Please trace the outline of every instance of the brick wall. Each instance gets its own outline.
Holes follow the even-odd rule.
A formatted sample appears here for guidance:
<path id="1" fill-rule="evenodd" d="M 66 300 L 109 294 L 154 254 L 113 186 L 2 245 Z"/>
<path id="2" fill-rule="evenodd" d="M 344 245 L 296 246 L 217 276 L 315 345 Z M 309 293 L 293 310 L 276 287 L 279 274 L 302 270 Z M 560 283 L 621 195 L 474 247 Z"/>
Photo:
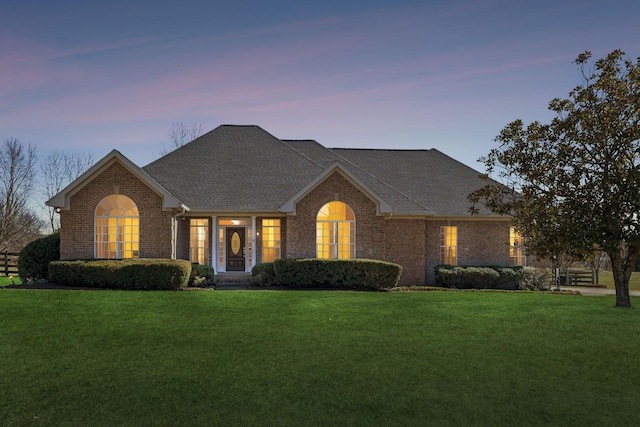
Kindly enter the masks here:
<path id="1" fill-rule="evenodd" d="M 376 205 L 372 201 L 340 174 L 336 171 L 296 204 L 296 215 L 281 219 L 282 240 L 281 245 L 281 257 L 316 257 L 316 216 L 321 207 L 330 201 L 339 200 L 350 206 L 356 218 L 356 257 L 383 260 L 397 263 L 403 266 L 402 285 L 434 284 L 433 268 L 440 263 L 440 225 L 458 226 L 458 264 L 475 265 L 509 265 L 509 221 L 484 221 L 401 219 L 376 215 Z M 163 211 L 161 198 L 119 163 L 115 162 L 91 182 L 71 197 L 71 210 L 60 212 L 61 226 L 61 259 L 88 259 L 94 257 L 94 215 L 97 204 L 106 196 L 117 193 L 130 197 L 138 207 L 140 215 L 140 257 L 171 258 L 172 226 L 172 213 Z M 188 259 L 189 235 L 189 220 L 177 220 L 178 233 L 177 258 Z M 261 261 L 261 238 L 256 238 L 256 260 Z M 256 227 L 261 232 L 261 218 L 257 218 Z M 216 244 L 217 236 L 213 236 L 212 245 Z M 212 231 L 213 225 L 210 221 L 209 226 Z"/>
<path id="2" fill-rule="evenodd" d="M 319 210 L 324 204 L 334 200 L 339 200 L 349 205 L 354 212 L 356 220 L 356 257 L 383 260 L 396 263 L 404 266 L 400 285 L 434 285 L 433 268 L 440 263 L 440 225 L 452 225 L 458 227 L 458 263 L 478 265 L 509 265 L 509 221 L 458 221 L 386 218 L 376 215 L 376 205 L 340 174 L 334 173 L 296 204 L 296 215 L 288 217 L 286 231 L 287 244 L 282 256 L 291 257 L 316 257 L 316 217 Z"/>
<path id="3" fill-rule="evenodd" d="M 106 196 L 117 193 L 125 195 L 133 200 L 138 207 L 140 218 L 139 255 L 142 258 L 154 257 L 171 258 L 172 228 L 172 212 L 162 211 L 162 199 L 145 184 L 137 178 L 119 163 L 115 162 L 82 189 L 70 198 L 70 210 L 64 210 L 60 212 L 61 230 L 61 259 L 90 259 L 94 257 L 95 224 L 94 220 L 95 210 L 99 202 Z"/>
<path id="4" fill-rule="evenodd" d="M 384 259 L 384 218 L 376 215 L 376 207 L 374 203 L 340 174 L 336 171 L 296 204 L 296 215 L 288 217 L 286 224 L 286 252 L 282 252 L 287 258 L 300 257 L 316 257 L 316 221 L 317 215 L 322 206 L 329 202 L 338 200 L 347 204 L 353 210 L 356 220 L 355 228 L 356 258 Z"/>
<path id="5" fill-rule="evenodd" d="M 286 257 L 316 257 L 316 216 L 321 207 L 331 201 L 338 200 L 344 202 L 353 210 L 356 221 L 356 257 L 390 261 L 404 266 L 400 284 L 424 284 L 424 220 L 385 220 L 384 217 L 376 214 L 376 205 L 356 187 L 337 172 L 330 176 L 296 204 L 296 215 L 287 218 L 286 239 Z"/>
<path id="6" fill-rule="evenodd" d="M 421 219 L 395 219 L 391 218 L 385 221 L 385 255 L 384 260 L 402 265 L 403 269 L 401 279 L 399 284 L 404 286 L 419 285 L 425 285 L 425 221 Z"/>
<path id="7" fill-rule="evenodd" d="M 511 221 L 499 221 L 427 220 L 426 225 L 426 284 L 431 285 L 435 284 L 434 267 L 440 263 L 440 226 L 456 226 L 458 234 L 457 250 L 458 260 L 458 265 L 502 265 L 506 266 L 510 265 L 509 250 L 509 230 L 511 225 Z"/>

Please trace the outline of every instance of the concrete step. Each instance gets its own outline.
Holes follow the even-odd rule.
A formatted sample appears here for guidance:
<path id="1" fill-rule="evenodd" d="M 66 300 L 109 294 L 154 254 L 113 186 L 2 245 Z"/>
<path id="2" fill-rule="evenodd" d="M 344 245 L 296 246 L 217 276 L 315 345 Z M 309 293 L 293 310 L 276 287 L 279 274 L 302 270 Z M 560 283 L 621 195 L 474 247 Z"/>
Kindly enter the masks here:
<path id="1" fill-rule="evenodd" d="M 251 281 L 251 273 L 220 273 L 215 275 L 215 281 L 216 287 L 233 286 L 239 286 L 250 285 Z"/>

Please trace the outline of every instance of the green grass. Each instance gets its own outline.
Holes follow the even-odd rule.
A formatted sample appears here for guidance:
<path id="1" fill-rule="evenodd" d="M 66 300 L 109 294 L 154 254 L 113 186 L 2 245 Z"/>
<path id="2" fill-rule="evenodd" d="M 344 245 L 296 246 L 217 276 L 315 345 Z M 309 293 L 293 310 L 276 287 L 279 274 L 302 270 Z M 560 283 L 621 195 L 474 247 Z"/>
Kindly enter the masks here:
<path id="1" fill-rule="evenodd" d="M 17 275 L 9 276 L 0 275 L 0 287 L 9 285 L 14 284 L 20 284 L 22 283 Z M 13 278 L 13 282 L 12 284 L 12 279 L 10 278 Z"/>
<path id="2" fill-rule="evenodd" d="M 0 426 L 95 425 L 234 425 L 338 426 L 381 425 L 587 425 L 640 425 L 640 362 L 640 310 L 613 308 L 615 298 L 527 293 L 449 292 L 400 293 L 267 291 L 138 292 L 130 291 L 45 291 L 0 289 Z"/>
<path id="3" fill-rule="evenodd" d="M 615 289 L 614 283 L 613 276 L 611 271 L 601 271 L 599 278 L 599 283 L 602 285 L 606 285 L 607 288 L 611 289 Z M 633 272 L 629 284 L 630 290 L 640 290 L 640 272 Z"/>

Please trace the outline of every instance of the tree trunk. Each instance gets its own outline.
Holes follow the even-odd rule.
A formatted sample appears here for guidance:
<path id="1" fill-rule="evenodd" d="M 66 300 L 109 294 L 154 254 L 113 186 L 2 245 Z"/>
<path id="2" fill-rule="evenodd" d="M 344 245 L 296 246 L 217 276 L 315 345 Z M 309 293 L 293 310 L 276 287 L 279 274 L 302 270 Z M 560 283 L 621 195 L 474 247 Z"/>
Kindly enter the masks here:
<path id="1" fill-rule="evenodd" d="M 631 307 L 631 303 L 629 291 L 629 284 L 631 273 L 633 270 L 633 262 L 629 262 L 631 258 L 636 259 L 628 254 L 626 257 L 621 255 L 620 251 L 614 251 L 609 254 L 611 261 L 613 275 L 616 294 L 616 307 L 622 307 L 627 308 Z"/>

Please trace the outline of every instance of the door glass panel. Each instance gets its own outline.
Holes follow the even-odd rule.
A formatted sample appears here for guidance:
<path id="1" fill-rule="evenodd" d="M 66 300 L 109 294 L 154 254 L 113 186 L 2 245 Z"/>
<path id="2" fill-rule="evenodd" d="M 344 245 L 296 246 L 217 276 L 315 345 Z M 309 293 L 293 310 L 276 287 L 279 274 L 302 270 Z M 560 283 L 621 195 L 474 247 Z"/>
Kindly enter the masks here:
<path id="1" fill-rule="evenodd" d="M 240 251 L 241 241 L 240 237 L 238 233 L 239 232 L 234 232 L 231 239 L 231 248 L 233 255 L 238 255 L 239 251 Z"/>

